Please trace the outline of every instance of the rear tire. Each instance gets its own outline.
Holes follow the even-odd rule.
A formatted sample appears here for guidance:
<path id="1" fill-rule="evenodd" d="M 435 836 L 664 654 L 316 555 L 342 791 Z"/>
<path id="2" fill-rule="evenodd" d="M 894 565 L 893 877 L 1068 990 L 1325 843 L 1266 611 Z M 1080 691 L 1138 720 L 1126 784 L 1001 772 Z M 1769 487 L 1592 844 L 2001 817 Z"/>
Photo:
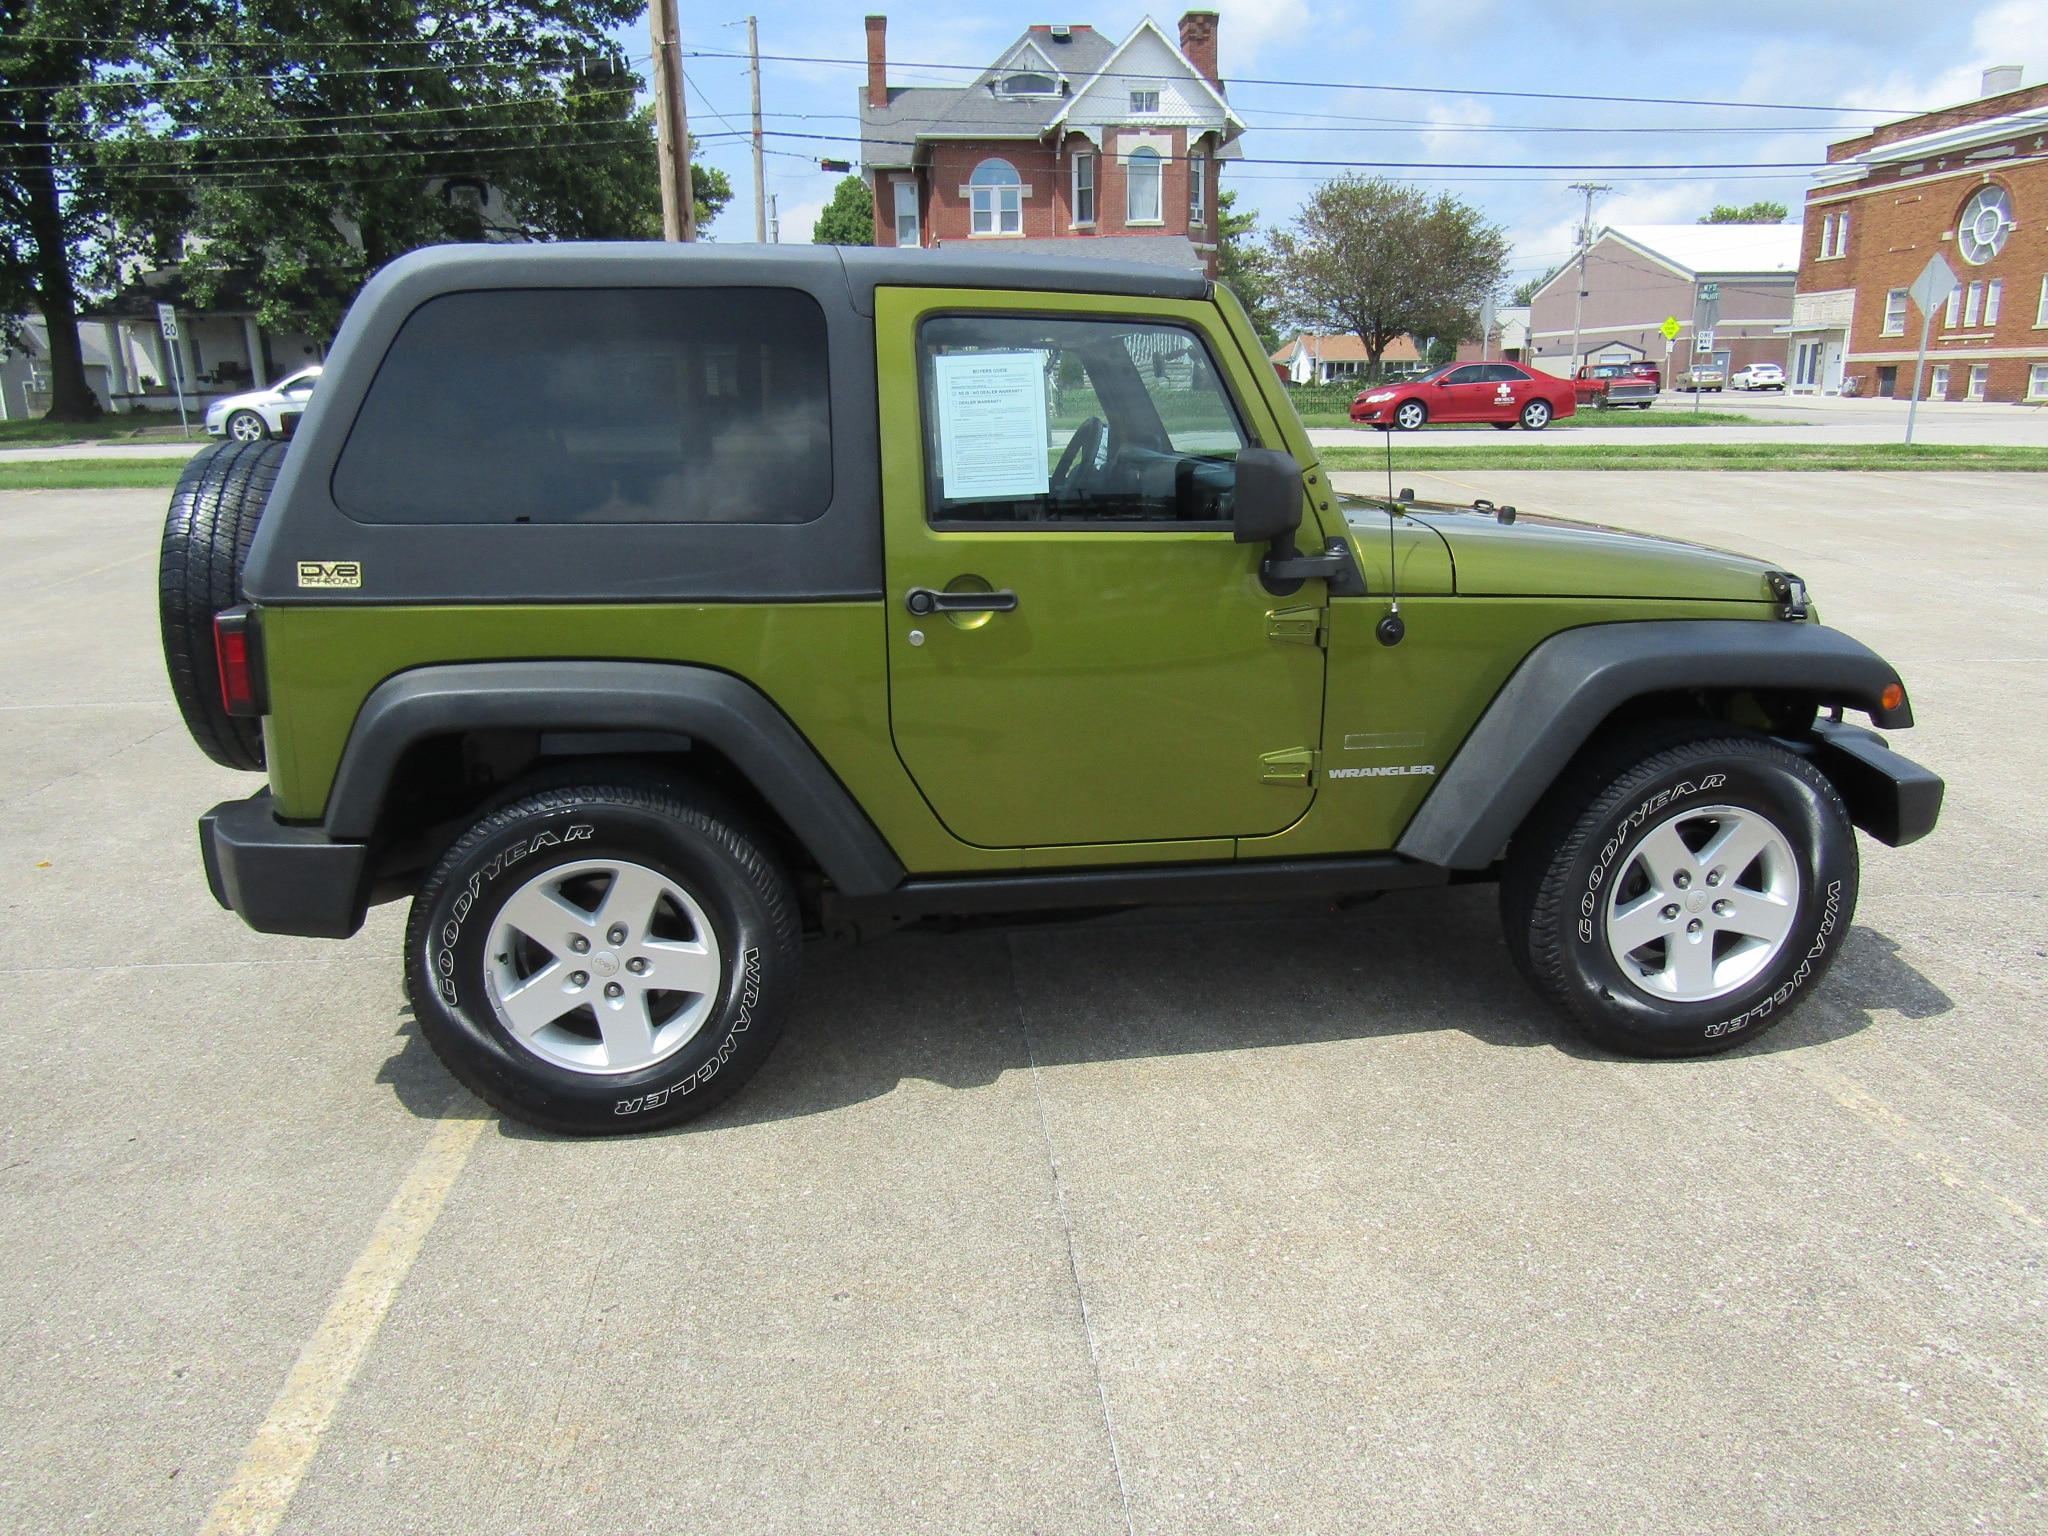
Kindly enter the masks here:
<path id="1" fill-rule="evenodd" d="M 1548 426 L 1552 418 L 1552 409 L 1547 402 L 1540 400 L 1531 400 L 1525 404 L 1520 414 L 1520 425 L 1527 431 L 1542 431 Z"/>
<path id="2" fill-rule="evenodd" d="M 453 1075 L 501 1113 L 543 1130 L 578 1137 L 664 1130 L 710 1110 L 740 1088 L 771 1052 L 798 985 L 801 922 L 787 877 L 743 819 L 707 793 L 651 783 L 587 783 L 537 791 L 484 817 L 443 855 L 414 900 L 406 938 L 405 985 L 423 1035 Z"/>
<path id="3" fill-rule="evenodd" d="M 240 577 L 253 537 L 287 450 L 284 444 L 227 442 L 197 453 L 181 475 L 170 501 L 160 552 L 159 609 L 164 653 L 175 698 L 194 741 L 213 761 L 234 769 L 261 770 L 265 764 L 260 720 L 228 715 L 222 699 L 213 631 L 214 616 L 240 601 Z"/>
<path id="4" fill-rule="evenodd" d="M 1830 782 L 1804 759 L 1763 738 L 1712 726 L 1674 725 L 1617 739 L 1580 757 L 1514 838 L 1499 896 L 1504 934 L 1518 969 L 1574 1030 L 1596 1044 L 1624 1054 L 1665 1058 L 1706 1055 L 1738 1045 L 1780 1022 L 1823 978 L 1853 920 L 1858 889 L 1858 851 L 1846 808 Z"/>
<path id="5" fill-rule="evenodd" d="M 233 441 L 247 443 L 256 443 L 268 440 L 271 435 L 267 425 L 258 413 L 247 410 L 237 410 L 230 415 L 224 425 L 225 436 Z"/>

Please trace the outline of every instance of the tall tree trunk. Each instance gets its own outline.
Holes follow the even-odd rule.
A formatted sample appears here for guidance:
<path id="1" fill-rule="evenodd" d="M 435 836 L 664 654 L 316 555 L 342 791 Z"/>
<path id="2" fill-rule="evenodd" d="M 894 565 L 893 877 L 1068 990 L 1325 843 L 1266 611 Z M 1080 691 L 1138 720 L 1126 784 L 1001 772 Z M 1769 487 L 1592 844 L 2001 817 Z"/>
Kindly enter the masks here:
<path id="1" fill-rule="evenodd" d="M 21 184 L 29 198 L 28 223 L 35 247 L 36 299 L 45 324 L 50 354 L 52 397 L 46 420 L 90 423 L 103 413 L 87 382 L 77 324 L 77 296 L 70 269 L 61 208 L 49 150 L 22 150 L 34 159 L 21 171 Z"/>

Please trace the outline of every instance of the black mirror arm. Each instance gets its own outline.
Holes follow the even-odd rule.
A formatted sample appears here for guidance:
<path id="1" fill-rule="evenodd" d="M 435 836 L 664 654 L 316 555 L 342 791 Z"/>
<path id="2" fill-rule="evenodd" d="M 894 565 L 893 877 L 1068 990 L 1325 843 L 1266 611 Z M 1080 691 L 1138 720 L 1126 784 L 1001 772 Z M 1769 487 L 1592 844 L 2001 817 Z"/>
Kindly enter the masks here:
<path id="1" fill-rule="evenodd" d="M 1338 536 L 1328 539 L 1321 554 L 1311 556 L 1300 554 L 1290 533 L 1275 540 L 1261 568 L 1261 576 L 1267 583 L 1321 579 L 1328 580 L 1330 596 L 1364 596 L 1367 587 L 1353 557 L 1348 541 Z"/>

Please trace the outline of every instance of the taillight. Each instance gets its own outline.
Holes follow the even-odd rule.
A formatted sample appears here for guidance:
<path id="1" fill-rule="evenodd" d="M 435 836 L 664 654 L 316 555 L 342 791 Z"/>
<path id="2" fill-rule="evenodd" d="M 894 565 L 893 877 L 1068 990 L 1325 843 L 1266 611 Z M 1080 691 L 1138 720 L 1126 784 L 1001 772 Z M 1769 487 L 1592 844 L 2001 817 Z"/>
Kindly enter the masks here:
<path id="1" fill-rule="evenodd" d="M 217 614 L 214 621 L 216 657 L 224 710 L 231 716 L 244 717 L 260 716 L 264 711 L 256 654 L 257 632 L 253 615 L 247 607 L 236 607 Z"/>

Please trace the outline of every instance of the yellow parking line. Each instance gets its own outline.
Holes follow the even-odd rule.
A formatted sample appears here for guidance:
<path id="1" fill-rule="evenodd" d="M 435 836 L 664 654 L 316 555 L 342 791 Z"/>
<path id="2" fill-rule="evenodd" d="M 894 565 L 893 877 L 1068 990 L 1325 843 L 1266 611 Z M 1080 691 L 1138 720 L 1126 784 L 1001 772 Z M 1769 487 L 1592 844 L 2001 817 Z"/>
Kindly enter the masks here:
<path id="1" fill-rule="evenodd" d="M 284 1517 L 335 1411 L 485 1125 L 482 1110 L 465 1096 L 460 1107 L 439 1121 L 425 1149 L 379 1219 L 369 1241 L 337 1291 L 318 1329 L 304 1346 L 284 1386 L 201 1529 L 201 1536 L 268 1536 Z"/>

